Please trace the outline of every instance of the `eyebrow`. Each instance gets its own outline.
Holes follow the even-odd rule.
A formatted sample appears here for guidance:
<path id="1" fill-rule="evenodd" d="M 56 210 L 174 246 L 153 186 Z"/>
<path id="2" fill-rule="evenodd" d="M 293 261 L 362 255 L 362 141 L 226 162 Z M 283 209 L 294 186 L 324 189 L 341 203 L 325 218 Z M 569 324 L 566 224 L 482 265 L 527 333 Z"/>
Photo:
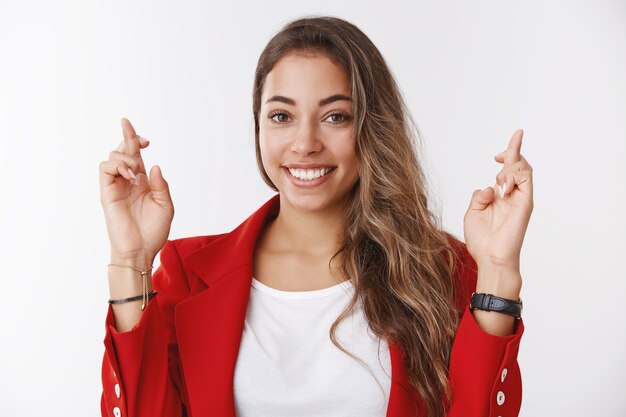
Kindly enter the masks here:
<path id="1" fill-rule="evenodd" d="M 336 94 L 319 101 L 319 107 L 327 105 L 336 101 L 343 100 L 351 102 L 353 101 L 350 97 L 340 94 Z M 276 95 L 270 98 L 265 102 L 266 104 L 273 101 L 280 102 L 291 105 L 296 105 L 295 100 L 284 96 Z"/>

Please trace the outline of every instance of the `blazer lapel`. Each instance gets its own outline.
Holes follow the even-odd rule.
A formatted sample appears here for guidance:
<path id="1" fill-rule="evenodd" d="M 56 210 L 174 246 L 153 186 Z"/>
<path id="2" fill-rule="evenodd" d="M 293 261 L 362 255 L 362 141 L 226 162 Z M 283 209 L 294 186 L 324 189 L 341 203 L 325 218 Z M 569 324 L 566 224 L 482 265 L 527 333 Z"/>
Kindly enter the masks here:
<path id="1" fill-rule="evenodd" d="M 235 366 L 243 331 L 253 272 L 252 262 L 255 245 L 264 225 L 278 215 L 280 194 L 276 194 L 234 230 L 219 237 L 183 257 L 182 262 L 207 286 L 177 305 L 174 311 L 179 352 L 189 401 L 191 405 L 190 415 L 197 417 L 211 416 L 236 417 L 233 387 Z M 387 417 L 402 417 L 423 415 L 416 408 L 416 399 L 412 396 L 402 362 L 402 352 L 391 340 L 389 344 L 392 367 L 392 382 Z"/>

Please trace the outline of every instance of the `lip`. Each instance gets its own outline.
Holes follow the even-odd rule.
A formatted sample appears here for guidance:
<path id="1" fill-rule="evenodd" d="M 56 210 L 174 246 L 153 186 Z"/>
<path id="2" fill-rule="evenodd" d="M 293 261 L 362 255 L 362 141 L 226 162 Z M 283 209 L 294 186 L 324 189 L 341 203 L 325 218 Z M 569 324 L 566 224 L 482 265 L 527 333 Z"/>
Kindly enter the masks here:
<path id="1" fill-rule="evenodd" d="M 309 180 L 302 180 L 295 177 L 289 172 L 288 166 L 283 166 L 283 170 L 291 184 L 299 188 L 313 188 L 319 186 L 324 183 L 333 175 L 336 170 L 336 167 L 332 167 L 331 171 L 321 177 L 315 179 Z M 329 166 L 317 165 L 316 167 L 324 168 Z M 311 164 L 309 169 L 314 169 Z M 302 167 L 298 169 L 303 169 Z"/>
<path id="2" fill-rule="evenodd" d="M 293 163 L 291 164 L 287 164 L 282 166 L 284 167 L 294 169 L 318 169 L 330 167 L 332 168 L 336 168 L 336 166 L 330 165 L 308 163 Z"/>

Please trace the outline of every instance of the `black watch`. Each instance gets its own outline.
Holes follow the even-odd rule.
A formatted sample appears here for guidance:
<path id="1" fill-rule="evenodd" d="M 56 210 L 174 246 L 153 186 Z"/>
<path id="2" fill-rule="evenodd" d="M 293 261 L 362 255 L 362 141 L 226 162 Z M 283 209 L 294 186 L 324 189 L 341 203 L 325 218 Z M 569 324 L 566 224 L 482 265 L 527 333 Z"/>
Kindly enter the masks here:
<path id="1" fill-rule="evenodd" d="M 487 311 L 493 311 L 502 313 L 513 316 L 518 319 L 520 319 L 523 308 L 523 304 L 521 299 L 518 301 L 506 299 L 491 294 L 479 293 L 474 292 L 471 297 L 470 304 L 470 310 L 477 309 Z"/>

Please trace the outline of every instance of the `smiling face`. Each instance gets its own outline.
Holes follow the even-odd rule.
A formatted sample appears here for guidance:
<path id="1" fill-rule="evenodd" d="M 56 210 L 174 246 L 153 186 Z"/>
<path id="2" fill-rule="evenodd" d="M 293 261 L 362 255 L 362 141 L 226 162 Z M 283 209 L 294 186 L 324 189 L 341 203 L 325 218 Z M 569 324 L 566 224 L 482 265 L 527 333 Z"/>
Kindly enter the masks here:
<path id="1" fill-rule="evenodd" d="M 348 192 L 358 178 L 358 170 L 355 148 L 352 102 L 350 96 L 350 84 L 346 72 L 324 55 L 292 53 L 281 58 L 268 74 L 264 82 L 259 115 L 259 144 L 264 170 L 281 194 L 281 204 L 289 204 L 303 211 L 329 210 L 343 205 Z"/>

